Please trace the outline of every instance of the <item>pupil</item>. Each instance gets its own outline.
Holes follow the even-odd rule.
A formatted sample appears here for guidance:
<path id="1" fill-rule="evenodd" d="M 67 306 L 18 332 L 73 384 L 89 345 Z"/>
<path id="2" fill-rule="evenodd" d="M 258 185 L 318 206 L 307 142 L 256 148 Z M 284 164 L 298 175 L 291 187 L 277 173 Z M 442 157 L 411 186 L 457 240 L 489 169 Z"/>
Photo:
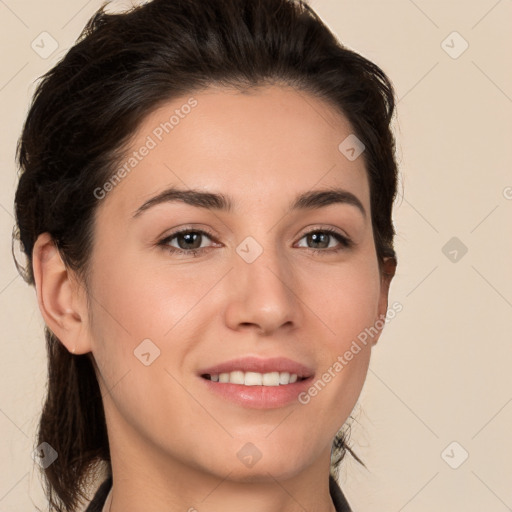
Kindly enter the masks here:
<path id="1" fill-rule="evenodd" d="M 196 242 L 199 239 L 200 235 L 199 233 L 186 233 L 181 235 L 185 240 L 185 244 L 195 243 L 194 242 L 194 238 Z M 180 248 L 185 249 L 196 248 L 198 247 L 183 247 L 184 244 L 180 243 L 179 242 Z"/>
<path id="2" fill-rule="evenodd" d="M 319 239 L 324 239 L 323 241 L 324 245 L 326 240 L 324 240 L 329 236 L 325 233 L 315 233 L 310 235 L 310 239 L 316 244 L 317 243 L 321 243 L 323 242 Z M 328 241 L 326 246 L 325 244 L 325 247 L 329 246 L 328 245 Z"/>

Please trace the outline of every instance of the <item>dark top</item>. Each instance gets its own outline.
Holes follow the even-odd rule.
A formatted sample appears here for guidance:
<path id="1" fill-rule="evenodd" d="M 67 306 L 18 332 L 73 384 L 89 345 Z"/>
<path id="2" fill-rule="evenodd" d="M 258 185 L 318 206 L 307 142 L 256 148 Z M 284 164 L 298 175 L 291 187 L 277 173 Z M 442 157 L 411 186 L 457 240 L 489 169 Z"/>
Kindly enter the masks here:
<path id="1" fill-rule="evenodd" d="M 85 512 L 101 512 L 109 492 L 112 486 L 112 477 L 109 477 L 101 484 L 94 497 Z M 335 506 L 336 512 L 352 512 L 350 507 L 339 486 L 331 474 L 329 477 L 329 487 L 332 500 Z"/>

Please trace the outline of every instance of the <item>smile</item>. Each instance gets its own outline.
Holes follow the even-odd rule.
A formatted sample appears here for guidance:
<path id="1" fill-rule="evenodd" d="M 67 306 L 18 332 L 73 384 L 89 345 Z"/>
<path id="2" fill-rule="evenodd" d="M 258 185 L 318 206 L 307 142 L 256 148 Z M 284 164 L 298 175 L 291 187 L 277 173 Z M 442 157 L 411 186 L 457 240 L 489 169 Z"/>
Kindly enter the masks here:
<path id="1" fill-rule="evenodd" d="M 202 375 L 202 377 L 213 382 L 236 384 L 247 386 L 276 386 L 292 384 L 304 378 L 299 378 L 297 374 L 286 372 L 277 372 L 279 371 L 265 373 L 236 371 L 217 374 L 208 374 Z"/>

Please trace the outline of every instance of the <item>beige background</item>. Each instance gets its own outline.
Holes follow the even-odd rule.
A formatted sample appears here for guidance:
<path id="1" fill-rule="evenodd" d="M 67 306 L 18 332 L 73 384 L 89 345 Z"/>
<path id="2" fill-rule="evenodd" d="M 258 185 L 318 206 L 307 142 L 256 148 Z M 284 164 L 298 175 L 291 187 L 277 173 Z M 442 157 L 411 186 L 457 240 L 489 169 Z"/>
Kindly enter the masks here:
<path id="1" fill-rule="evenodd" d="M 344 43 L 379 64 L 395 83 L 398 99 L 398 151 L 402 180 L 395 212 L 399 266 L 391 291 L 390 304 L 398 300 L 404 308 L 387 326 L 373 354 L 367 381 L 353 416 L 352 441 L 357 454 L 367 463 L 368 471 L 348 456 L 341 471 L 341 484 L 355 512 L 483 512 L 512 511 L 512 346 L 509 326 L 512 315 L 512 90 L 511 43 L 512 0 L 451 1 L 413 0 L 312 0 L 313 6 Z M 33 292 L 16 273 L 10 253 L 10 236 L 13 224 L 12 208 L 16 177 L 13 153 L 36 78 L 57 62 L 77 37 L 86 21 L 102 2 L 98 0 L 0 0 L 2 63 L 0 74 L 1 132 L 0 243 L 0 315 L 2 330 L 0 370 L 3 379 L 0 394 L 0 512 L 19 512 L 46 506 L 31 453 L 46 380 L 46 357 L 41 320 Z M 43 31 L 57 41 L 58 49 L 44 59 L 30 47 Z M 467 41 L 469 47 L 455 58 Z M 470 455 L 461 465 L 465 451 Z"/>

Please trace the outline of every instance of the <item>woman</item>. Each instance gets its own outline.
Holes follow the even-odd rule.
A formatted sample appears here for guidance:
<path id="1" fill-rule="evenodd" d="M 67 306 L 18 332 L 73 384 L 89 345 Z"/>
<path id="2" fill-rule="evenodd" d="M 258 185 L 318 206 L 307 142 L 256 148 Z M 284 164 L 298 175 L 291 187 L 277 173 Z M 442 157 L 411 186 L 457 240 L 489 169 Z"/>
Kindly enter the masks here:
<path id="1" fill-rule="evenodd" d="M 49 359 L 48 393 L 41 417 L 37 442 L 51 510 L 74 511 L 90 497 L 90 484 L 103 467 L 106 477 L 87 510 L 124 511 L 196 510 L 223 511 L 350 511 L 349 505 L 335 480 L 341 459 L 349 449 L 343 427 L 362 390 L 373 345 L 378 341 L 387 314 L 389 286 L 396 267 L 392 206 L 396 191 L 397 170 L 390 124 L 394 108 L 392 84 L 379 67 L 341 45 L 309 6 L 293 0 L 154 0 L 124 14 L 107 14 L 101 9 L 89 23 L 79 41 L 39 84 L 19 142 L 18 158 L 21 174 L 15 200 L 19 236 L 27 259 L 25 279 L 34 286 L 44 320 Z"/>

